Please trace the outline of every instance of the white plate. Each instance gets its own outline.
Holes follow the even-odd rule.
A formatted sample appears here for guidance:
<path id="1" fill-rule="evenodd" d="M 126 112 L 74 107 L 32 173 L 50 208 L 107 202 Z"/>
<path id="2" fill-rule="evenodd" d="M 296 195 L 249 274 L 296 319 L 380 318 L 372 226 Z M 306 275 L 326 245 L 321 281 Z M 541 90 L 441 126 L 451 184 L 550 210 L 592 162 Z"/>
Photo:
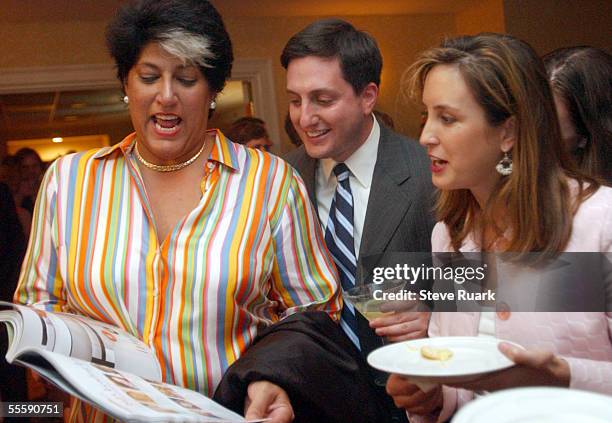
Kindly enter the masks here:
<path id="1" fill-rule="evenodd" d="M 386 372 L 408 376 L 410 380 L 437 383 L 447 383 L 471 380 L 488 373 L 511 367 L 515 364 L 503 355 L 498 348 L 499 342 L 507 342 L 495 338 L 483 337 L 452 337 L 443 337 L 425 338 L 386 345 L 370 353 L 367 360 L 372 367 Z M 454 355 L 447 361 L 430 360 L 422 357 L 419 349 L 424 346 L 450 349 Z M 518 347 L 523 348 L 516 344 L 508 342 Z"/>
<path id="2" fill-rule="evenodd" d="M 612 423 L 612 397 L 600 394 L 578 390 L 547 387 L 535 387 L 533 388 L 519 388 L 500 391 L 480 397 L 465 405 L 455 416 L 451 423 L 518 423 L 580 423 L 584 422 L 593 423 Z"/>

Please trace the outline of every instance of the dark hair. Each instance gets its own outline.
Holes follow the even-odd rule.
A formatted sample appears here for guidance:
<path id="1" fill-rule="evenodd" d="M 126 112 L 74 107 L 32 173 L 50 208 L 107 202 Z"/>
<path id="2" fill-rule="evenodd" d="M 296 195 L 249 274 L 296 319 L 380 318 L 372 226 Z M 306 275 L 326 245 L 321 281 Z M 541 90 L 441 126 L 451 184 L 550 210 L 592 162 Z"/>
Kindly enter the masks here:
<path id="1" fill-rule="evenodd" d="M 453 248 L 458 250 L 469 233 L 485 234 L 489 229 L 502 236 L 507 232 L 509 236 L 506 250 L 519 253 L 532 252 L 559 253 L 565 248 L 572 230 L 572 219 L 577 207 L 599 186 L 595 180 L 576 171 L 568 153 L 563 148 L 552 94 L 543 64 L 533 49 L 526 43 L 510 35 L 483 33 L 473 36 L 466 36 L 445 40 L 440 47 L 426 50 L 409 70 L 411 93 L 421 96 L 428 73 L 437 65 L 452 65 L 458 69 L 478 104 L 482 107 L 488 122 L 492 127 L 500 125 L 510 118 L 516 119 L 516 137 L 512 150 L 513 170 L 510 176 L 500 177 L 487 203 L 481 210 L 476 200 L 468 189 L 441 190 L 437 206 L 438 218 L 447 224 Z M 575 202 L 572 198 L 566 176 L 578 180 L 578 194 Z M 504 222 L 495 213 L 501 207 L 507 215 Z"/>
<path id="2" fill-rule="evenodd" d="M 211 90 L 218 93 L 222 90 L 231 72 L 233 57 L 231 42 L 221 17 L 215 8 L 207 0 L 136 0 L 130 2 L 121 8 L 106 30 L 106 39 L 109 50 L 116 63 L 118 79 L 124 84 L 129 71 L 136 63 L 144 47 L 151 42 L 159 42 L 176 30 L 206 38 L 209 55 L 204 58 L 193 58 L 204 76 Z"/>
<path id="3" fill-rule="evenodd" d="M 586 46 L 578 46 L 559 49 L 548 54 L 543 58 L 553 91 L 562 98 L 566 105 L 577 134 L 586 141 L 584 148 L 580 148 L 575 152 L 578 164 L 583 172 L 612 182 L 612 56 L 602 50 Z"/>
<path id="4" fill-rule="evenodd" d="M 380 78 L 382 67 L 382 57 L 376 42 L 372 36 L 363 31 L 358 30 L 348 22 L 338 19 L 325 19 L 314 22 L 290 38 L 283 50 L 281 57 L 281 64 L 286 70 L 291 60 L 311 56 L 326 58 L 338 58 L 344 79 L 353 87 L 355 93 L 360 93 L 371 81 L 380 86 Z"/>
<path id="5" fill-rule="evenodd" d="M 18 161 L 20 163 L 27 157 L 33 157 L 38 163 L 43 171 L 44 171 L 45 165 L 39 154 L 33 149 L 28 147 L 24 147 L 20 149 L 15 153 L 15 157 Z"/>
<path id="6" fill-rule="evenodd" d="M 265 122 L 259 118 L 253 117 L 242 117 L 233 122 L 226 134 L 229 139 L 234 142 L 245 145 L 250 140 L 261 138 L 270 138 L 265 127 Z"/>
<path id="7" fill-rule="evenodd" d="M 373 113 L 379 123 L 383 124 L 388 127 L 388 128 L 393 129 L 395 128 L 393 118 L 388 114 L 380 110 L 374 109 Z"/>
<path id="8" fill-rule="evenodd" d="M 285 117 L 284 123 L 284 127 L 285 131 L 289 138 L 291 143 L 298 148 L 303 143 L 293 124 L 289 113 L 287 113 Z"/>

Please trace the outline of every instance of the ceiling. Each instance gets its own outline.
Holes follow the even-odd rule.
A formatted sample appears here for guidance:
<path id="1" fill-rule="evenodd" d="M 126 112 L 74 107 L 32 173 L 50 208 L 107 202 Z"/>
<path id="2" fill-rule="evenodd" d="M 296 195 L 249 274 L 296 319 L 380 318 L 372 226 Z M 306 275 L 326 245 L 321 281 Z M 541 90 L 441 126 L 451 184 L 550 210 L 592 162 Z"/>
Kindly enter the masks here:
<path id="1" fill-rule="evenodd" d="M 40 138 L 58 136 L 76 132 L 81 128 L 96 124 L 102 121 L 107 124 L 115 122 L 125 122 L 129 119 L 126 106 L 122 101 L 123 94 L 119 88 L 113 89 L 74 91 L 60 91 L 36 93 L 0 95 L 0 128 L 3 139 L 7 140 L 19 138 Z"/>

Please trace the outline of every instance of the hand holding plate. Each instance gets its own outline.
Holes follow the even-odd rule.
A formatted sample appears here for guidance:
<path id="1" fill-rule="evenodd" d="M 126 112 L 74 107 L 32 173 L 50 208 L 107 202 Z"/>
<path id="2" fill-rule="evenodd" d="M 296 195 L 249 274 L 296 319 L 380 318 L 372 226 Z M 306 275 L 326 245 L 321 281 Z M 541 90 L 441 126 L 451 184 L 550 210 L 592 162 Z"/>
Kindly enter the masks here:
<path id="1" fill-rule="evenodd" d="M 408 379 L 396 374 L 392 374 L 387 381 L 386 389 L 388 394 L 393 398 L 395 405 L 399 408 L 403 408 L 411 413 L 423 415 L 429 414 L 442 407 L 443 402 L 441 385 L 437 385 L 431 390 L 424 392 L 416 385 L 411 383 Z"/>
<path id="2" fill-rule="evenodd" d="M 569 387 L 570 373 L 568 362 L 548 351 L 536 350 L 524 350 L 507 343 L 500 343 L 498 347 L 501 352 L 516 364 L 516 366 L 482 376 L 472 381 L 449 384 L 451 386 L 472 390 L 494 391 L 516 387 L 533 386 L 548 386 Z"/>

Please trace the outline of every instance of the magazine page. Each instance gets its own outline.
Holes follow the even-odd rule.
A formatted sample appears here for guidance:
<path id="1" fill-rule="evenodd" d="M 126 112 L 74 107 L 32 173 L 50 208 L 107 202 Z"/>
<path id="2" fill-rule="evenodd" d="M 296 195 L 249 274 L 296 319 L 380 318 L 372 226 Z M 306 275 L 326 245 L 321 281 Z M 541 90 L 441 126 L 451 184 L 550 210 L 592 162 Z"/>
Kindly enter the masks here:
<path id="1" fill-rule="evenodd" d="M 68 385 L 75 395 L 114 417 L 123 421 L 187 421 L 217 423 L 228 422 L 247 422 L 244 418 L 214 402 L 200 393 L 176 386 L 150 381 L 129 373 L 97 364 L 69 358 L 49 351 L 25 351 L 24 357 L 31 357 L 38 352 L 60 375 L 53 375 L 53 371 L 42 371 L 41 374 L 51 377 L 53 382 L 59 381 L 59 385 Z M 35 366 L 47 367 L 38 362 Z"/>
<path id="2" fill-rule="evenodd" d="M 161 381 L 161 369 L 153 352 L 139 339 L 114 326 L 74 314 L 49 312 L 32 307 L 6 303 L 0 303 L 4 306 L 9 306 L 13 309 L 0 311 L 0 321 L 6 322 L 9 327 L 10 346 L 6 355 L 7 361 L 12 362 L 25 348 L 32 347 L 76 358 L 101 365 L 131 372 L 150 380 Z"/>

